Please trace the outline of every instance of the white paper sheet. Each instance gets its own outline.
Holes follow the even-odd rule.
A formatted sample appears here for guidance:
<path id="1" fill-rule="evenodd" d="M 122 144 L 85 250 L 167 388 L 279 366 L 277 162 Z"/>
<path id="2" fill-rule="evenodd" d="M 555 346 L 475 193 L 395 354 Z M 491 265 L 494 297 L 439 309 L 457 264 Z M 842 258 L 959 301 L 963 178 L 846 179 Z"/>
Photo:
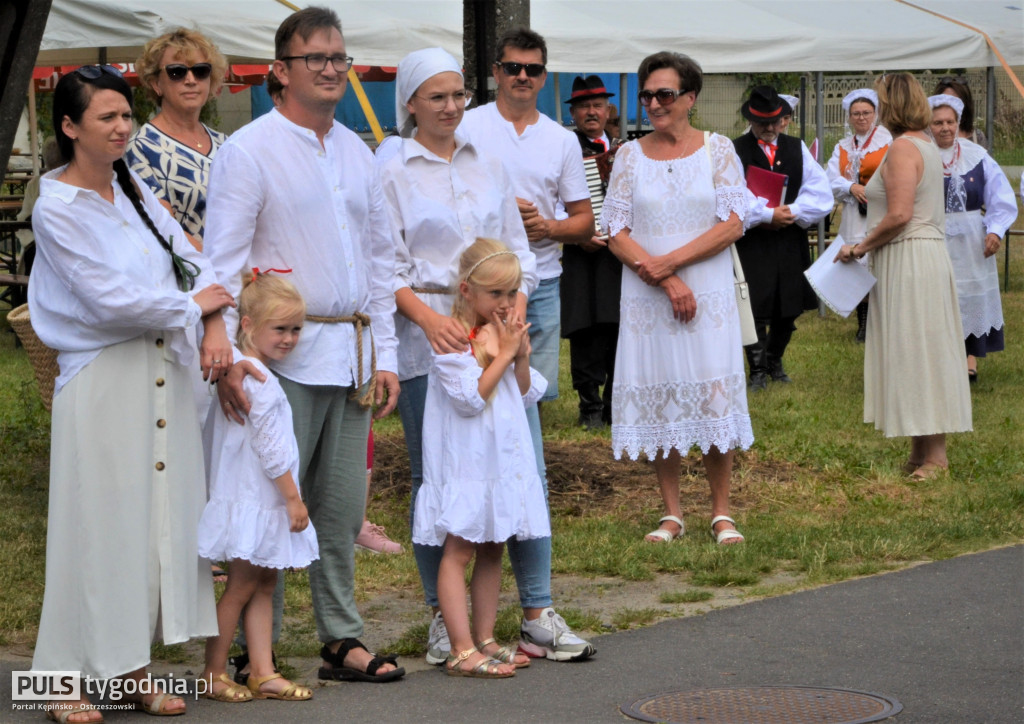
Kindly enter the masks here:
<path id="1" fill-rule="evenodd" d="M 820 299 L 833 311 L 843 317 L 848 317 L 875 284 L 876 279 L 864 264 L 854 262 L 846 263 L 834 262 L 839 250 L 845 242 L 838 235 L 824 252 L 804 273 L 808 281 Z"/>

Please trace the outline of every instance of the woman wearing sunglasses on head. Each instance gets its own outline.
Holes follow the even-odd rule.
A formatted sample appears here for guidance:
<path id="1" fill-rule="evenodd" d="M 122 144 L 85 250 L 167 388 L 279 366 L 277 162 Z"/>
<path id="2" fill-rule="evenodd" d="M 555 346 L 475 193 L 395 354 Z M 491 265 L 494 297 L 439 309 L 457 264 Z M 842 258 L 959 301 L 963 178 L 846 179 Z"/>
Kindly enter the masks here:
<path id="1" fill-rule="evenodd" d="M 158 107 L 156 115 L 141 127 L 129 143 L 127 158 L 130 168 L 142 178 L 161 202 L 169 209 L 200 251 L 205 223 L 206 188 L 214 155 L 227 136 L 204 125 L 200 120 L 201 111 L 212 96 L 219 92 L 227 67 L 226 59 L 209 40 L 195 30 L 179 29 L 148 42 L 136 64 L 136 69 L 145 93 Z"/>
<path id="2" fill-rule="evenodd" d="M 624 263 L 612 422 L 612 446 L 616 459 L 624 453 L 634 460 L 642 453 L 653 461 L 666 513 L 645 540 L 665 544 L 685 533 L 679 496 L 681 457 L 699 445 L 711 493 L 711 532 L 718 543 L 735 544 L 744 540 L 729 515 L 729 490 L 734 448 L 747 448 L 754 442 L 747 404 L 739 314 L 736 305 L 730 245 L 743 235 L 743 219 L 754 202 L 744 182 L 742 165 L 730 139 L 693 128 L 688 119 L 702 86 L 702 70 L 696 62 L 681 53 L 661 52 L 645 58 L 639 67 L 640 102 L 646 109 L 653 132 L 618 149 L 600 223 L 612 235 L 608 247 Z"/>
<path id="3" fill-rule="evenodd" d="M 107 66 L 86 66 L 62 77 L 54 91 L 53 120 L 58 146 L 66 163 L 43 176 L 33 216 L 37 253 L 28 294 L 34 330 L 45 344 L 58 351 L 59 373 L 53 398 L 45 592 L 33 663 L 34 671 L 79 671 L 93 679 L 120 679 L 125 701 L 156 715 L 184 714 L 185 702 L 149 681 L 139 694 L 155 638 L 169 645 L 218 632 L 208 563 L 201 563 L 197 551 L 197 526 L 205 501 L 204 468 L 199 430 L 189 389 L 188 366 L 198 363 L 184 333 L 202 321 L 206 332 L 198 364 L 213 380 L 230 369 L 232 358 L 220 310 L 235 303 L 216 280 L 207 260 L 186 241 L 182 229 L 129 170 L 122 157 L 132 128 L 131 90 L 117 69 Z M 102 722 L 83 689 L 81 702 L 56 702 L 46 708 L 49 718 L 63 722 Z"/>

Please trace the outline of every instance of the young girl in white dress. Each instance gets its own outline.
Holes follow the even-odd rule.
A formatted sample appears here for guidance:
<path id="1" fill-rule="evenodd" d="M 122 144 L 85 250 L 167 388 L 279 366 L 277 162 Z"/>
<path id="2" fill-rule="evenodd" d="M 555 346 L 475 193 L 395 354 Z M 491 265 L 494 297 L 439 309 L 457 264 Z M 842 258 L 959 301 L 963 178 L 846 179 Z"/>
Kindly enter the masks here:
<path id="1" fill-rule="evenodd" d="M 207 682 L 207 698 L 233 703 L 266 698 L 294 701 L 311 699 L 311 690 L 288 681 L 273 669 L 271 649 L 272 597 L 280 568 L 304 568 L 319 557 L 316 536 L 298 488 L 299 453 L 293 430 L 291 408 L 279 383 L 266 364 L 283 359 L 296 345 L 305 315 L 305 303 L 294 286 L 280 277 L 256 273 L 239 297 L 238 349 L 267 377 L 264 383 L 249 375 L 243 385 L 252 405 L 245 425 L 239 425 L 221 415 L 215 416 L 210 466 L 210 497 L 199 524 L 199 555 L 214 560 L 231 561 L 227 588 L 217 605 L 219 635 L 206 640 L 206 666 L 202 676 Z M 226 673 L 227 655 L 242 609 L 251 668 L 247 689 L 233 683 Z"/>
<path id="2" fill-rule="evenodd" d="M 452 646 L 446 665 L 448 675 L 487 678 L 507 678 L 530 661 L 510 646 L 499 646 L 492 635 L 499 603 L 502 552 L 505 541 L 515 535 L 519 540 L 550 536 L 550 524 L 542 483 L 538 477 L 525 408 L 540 399 L 548 384 L 529 364 L 530 349 L 527 324 L 515 305 L 523 274 L 517 256 L 497 240 L 479 238 L 460 256 L 458 290 L 451 316 L 466 327 L 471 347 L 461 352 L 435 355 L 429 376 L 424 419 L 432 422 L 423 429 L 423 484 L 418 494 L 413 531 L 413 543 L 445 547 L 438 575 L 438 599 Z M 466 601 L 465 570 L 476 554 L 470 588 L 473 616 L 471 628 Z"/>

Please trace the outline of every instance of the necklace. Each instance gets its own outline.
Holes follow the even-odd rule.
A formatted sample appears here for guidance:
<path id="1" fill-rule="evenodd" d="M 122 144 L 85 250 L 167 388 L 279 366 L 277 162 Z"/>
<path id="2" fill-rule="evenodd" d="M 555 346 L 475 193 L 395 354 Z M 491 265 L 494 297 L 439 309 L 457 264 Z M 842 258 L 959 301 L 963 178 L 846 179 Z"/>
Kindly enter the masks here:
<path id="1" fill-rule="evenodd" d="M 952 176 L 952 170 L 956 165 L 959 159 L 960 153 L 960 144 L 956 141 L 954 141 L 954 150 L 949 164 L 943 161 L 943 170 L 945 176 Z"/>

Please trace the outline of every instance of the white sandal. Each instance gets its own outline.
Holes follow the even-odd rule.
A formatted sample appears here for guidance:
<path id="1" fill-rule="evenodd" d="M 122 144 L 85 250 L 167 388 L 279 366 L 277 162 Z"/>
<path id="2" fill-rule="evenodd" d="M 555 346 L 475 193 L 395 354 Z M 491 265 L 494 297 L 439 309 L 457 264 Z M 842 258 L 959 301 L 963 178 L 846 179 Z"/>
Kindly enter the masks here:
<path id="1" fill-rule="evenodd" d="M 683 520 L 678 517 L 670 515 L 666 515 L 659 520 L 659 525 L 664 522 L 673 522 L 681 528 L 677 534 L 673 534 L 669 531 L 660 527 L 644 536 L 647 542 L 661 542 L 668 543 L 685 533 L 685 526 Z M 658 540 L 649 540 L 653 538 Z"/>
<path id="2" fill-rule="evenodd" d="M 714 527 L 719 522 L 727 522 L 735 526 L 735 521 L 728 516 L 722 515 L 714 517 L 711 522 L 711 534 L 715 539 L 717 544 L 722 544 L 724 541 L 734 539 L 744 540 L 744 536 L 734 529 L 725 529 L 716 533 Z"/>

